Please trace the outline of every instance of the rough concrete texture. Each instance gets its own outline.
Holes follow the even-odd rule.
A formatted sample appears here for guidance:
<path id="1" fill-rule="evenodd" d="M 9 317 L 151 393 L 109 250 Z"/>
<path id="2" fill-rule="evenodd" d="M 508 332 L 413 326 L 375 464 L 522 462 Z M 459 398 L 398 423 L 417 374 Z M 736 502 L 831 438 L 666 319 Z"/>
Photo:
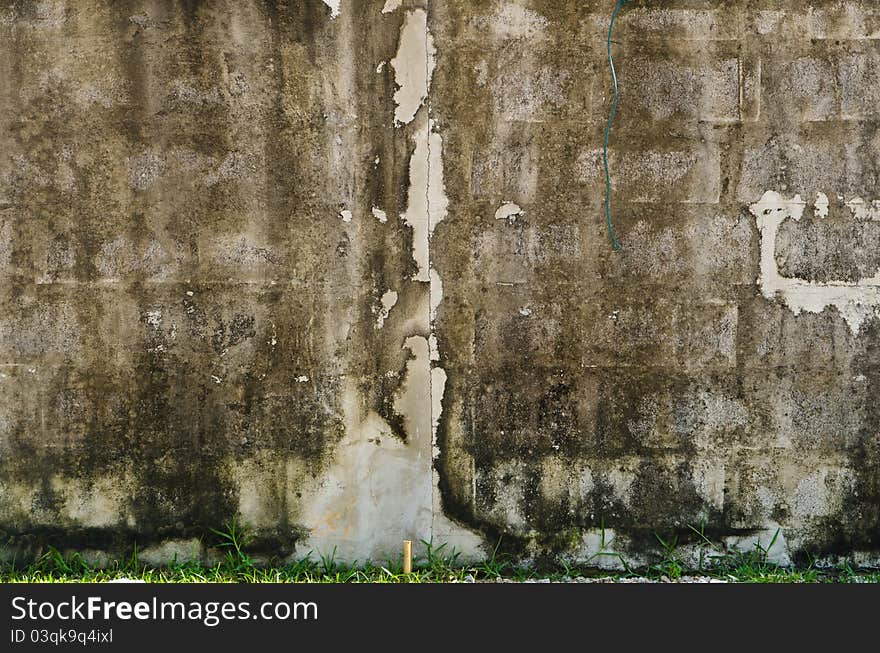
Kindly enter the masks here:
<path id="1" fill-rule="evenodd" d="M 880 558 L 880 283 L 878 175 L 880 171 L 880 9 L 871 1 L 636 0 L 621 13 L 614 37 L 622 100 L 611 139 L 615 223 L 624 251 L 613 253 L 604 230 L 601 142 L 610 104 L 610 77 L 604 52 L 611 0 L 72 1 L 0 3 L 0 302 L 0 523 L 7 555 L 33 554 L 50 544 L 106 557 L 137 545 L 151 561 L 209 556 L 207 533 L 235 517 L 253 527 L 255 551 L 280 558 L 332 552 L 350 561 L 394 557 L 403 539 L 432 540 L 476 558 L 498 545 L 524 558 L 555 556 L 612 566 L 614 550 L 638 564 L 654 556 L 656 538 L 703 522 L 708 535 L 731 546 L 767 545 L 779 530 L 771 556 L 783 562 L 845 555 L 865 564 Z"/>

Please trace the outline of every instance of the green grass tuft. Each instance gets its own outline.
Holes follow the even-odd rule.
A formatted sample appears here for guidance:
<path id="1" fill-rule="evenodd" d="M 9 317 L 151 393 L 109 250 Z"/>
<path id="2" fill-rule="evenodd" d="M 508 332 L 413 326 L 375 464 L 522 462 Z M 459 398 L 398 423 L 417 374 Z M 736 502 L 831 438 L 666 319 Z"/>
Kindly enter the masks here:
<path id="1" fill-rule="evenodd" d="M 690 566 L 681 552 L 682 537 L 678 533 L 667 537 L 655 534 L 661 553 L 656 563 L 642 569 L 633 569 L 606 538 L 603 521 L 600 550 L 584 563 L 577 564 L 562 559 L 553 567 L 540 569 L 520 563 L 500 552 L 500 538 L 487 559 L 475 564 L 462 564 L 459 552 L 445 545 L 423 540 L 424 554 L 414 559 L 412 573 L 403 575 L 401 555 L 383 564 L 342 563 L 336 560 L 336 552 L 309 554 L 306 558 L 283 564 L 265 565 L 255 560 L 247 550 L 253 538 L 250 530 L 233 519 L 222 529 L 211 531 L 217 539 L 212 543 L 225 554 L 216 564 L 175 560 L 165 566 L 152 566 L 141 563 L 136 546 L 128 558 L 100 566 L 93 565 L 78 552 L 66 555 L 51 547 L 29 565 L 21 567 L 14 562 L 0 564 L 0 582 L 35 583 L 104 582 L 123 578 L 155 583 L 425 583 L 564 581 L 579 577 L 610 582 L 641 578 L 657 581 L 678 581 L 690 575 L 737 583 L 880 583 L 880 572 L 857 571 L 849 561 L 832 569 L 818 568 L 811 562 L 806 568 L 783 568 L 771 560 L 770 552 L 779 537 L 778 531 L 766 546 L 757 543 L 752 551 L 731 551 L 707 538 L 704 522 L 698 527 L 690 526 L 685 534 L 691 546 L 696 542 L 698 557 L 696 567 Z M 615 559 L 623 571 L 611 573 L 596 569 L 596 561 L 602 558 Z"/>

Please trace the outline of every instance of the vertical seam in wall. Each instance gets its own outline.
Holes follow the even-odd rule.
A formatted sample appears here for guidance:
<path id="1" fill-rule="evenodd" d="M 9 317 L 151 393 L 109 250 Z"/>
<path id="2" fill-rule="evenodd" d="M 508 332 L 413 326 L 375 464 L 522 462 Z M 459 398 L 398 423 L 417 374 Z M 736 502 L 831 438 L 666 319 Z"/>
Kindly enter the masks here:
<path id="1" fill-rule="evenodd" d="M 434 422 L 433 407 L 433 364 L 431 358 L 431 338 L 434 328 L 431 313 L 432 300 L 431 275 L 432 266 L 431 249 L 431 212 L 430 201 L 431 179 L 431 118 L 430 103 L 431 81 L 429 38 L 430 0 L 425 1 L 425 31 L 424 36 L 425 50 L 425 58 L 424 62 L 426 86 L 425 93 L 426 128 L 426 148 L 427 156 L 425 192 L 426 196 L 427 244 L 427 250 L 428 300 L 427 304 L 428 318 L 428 371 L 427 378 L 428 384 L 427 401 L 428 425 L 429 433 L 426 439 L 428 443 L 427 452 L 430 472 L 427 476 L 429 504 L 430 506 L 429 541 L 433 541 L 434 512 L 433 481 L 434 468 L 433 451 L 434 444 L 433 437 L 433 426 Z"/>

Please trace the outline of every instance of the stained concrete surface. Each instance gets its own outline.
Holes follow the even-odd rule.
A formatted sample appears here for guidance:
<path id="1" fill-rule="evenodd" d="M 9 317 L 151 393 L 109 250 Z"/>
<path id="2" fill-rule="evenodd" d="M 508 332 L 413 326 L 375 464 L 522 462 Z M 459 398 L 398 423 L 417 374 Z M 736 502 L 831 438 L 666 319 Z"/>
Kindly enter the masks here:
<path id="1" fill-rule="evenodd" d="M 101 557 L 138 545 L 150 561 L 210 556 L 210 532 L 235 516 L 254 530 L 256 553 L 280 558 L 336 552 L 337 559 L 387 559 L 405 539 L 433 541 L 478 558 L 498 546 L 523 558 L 561 557 L 606 566 L 620 563 L 607 549 L 640 564 L 656 556 L 656 538 L 702 523 L 711 537 L 735 548 L 776 541 L 770 555 L 781 562 L 848 557 L 863 565 L 880 560 L 880 446 L 876 397 L 879 285 L 876 251 L 880 10 L 869 1 L 634 1 L 621 13 L 613 39 L 622 95 L 610 145 L 615 225 L 624 250 L 612 252 L 604 228 L 601 142 L 610 104 L 610 76 L 604 50 L 612 2 L 367 0 L 85 2 L 0 2 L 0 358 L 0 523 L 7 555 L 33 555 L 49 544 Z"/>

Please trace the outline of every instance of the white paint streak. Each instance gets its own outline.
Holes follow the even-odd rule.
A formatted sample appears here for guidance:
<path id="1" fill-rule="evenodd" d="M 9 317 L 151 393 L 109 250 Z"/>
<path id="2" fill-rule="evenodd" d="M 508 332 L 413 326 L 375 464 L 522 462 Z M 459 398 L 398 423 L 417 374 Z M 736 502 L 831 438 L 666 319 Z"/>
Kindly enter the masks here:
<path id="1" fill-rule="evenodd" d="M 417 270 L 413 280 L 427 282 L 429 278 L 429 233 L 430 229 L 429 190 L 429 137 L 426 118 L 420 118 L 420 123 L 414 131 L 412 138 L 416 146 L 410 159 L 408 199 L 406 212 L 400 217 L 413 229 L 413 258 L 417 265 Z"/>
<path id="2" fill-rule="evenodd" d="M 412 137 L 415 146 L 410 161 L 410 182 L 406 212 L 401 217 L 413 230 L 413 257 L 417 265 L 417 271 L 413 280 L 430 282 L 429 265 L 429 240 L 436 226 L 446 217 L 448 205 L 443 177 L 442 138 L 435 128 L 434 121 L 423 116 L 416 125 Z M 428 32 L 423 9 L 407 13 L 407 19 L 402 30 L 398 59 L 402 56 L 407 40 L 415 38 L 407 34 L 410 24 L 421 25 L 421 50 L 412 46 L 405 49 L 411 52 L 409 56 L 421 56 L 421 66 L 414 66 L 411 61 L 403 80 L 410 79 L 409 85 L 415 88 L 422 84 L 423 95 L 416 102 L 412 94 L 406 94 L 400 98 L 395 94 L 398 105 L 395 115 L 399 122 L 410 123 L 427 94 L 433 63 L 434 50 L 431 36 Z M 397 71 L 401 62 L 391 61 Z M 420 79 L 414 69 L 424 70 Z"/>
<path id="3" fill-rule="evenodd" d="M 412 121 L 416 113 L 427 97 L 431 76 L 435 67 L 433 38 L 427 28 L 427 14 L 422 8 L 407 12 L 401 32 L 397 54 L 390 62 L 395 72 L 395 81 L 399 88 L 393 96 L 397 106 L 395 110 L 395 121 L 399 124 L 407 124 Z"/>
<path id="4" fill-rule="evenodd" d="M 335 18 L 340 15 L 340 10 L 341 0 L 323 0 L 324 4 L 330 8 L 331 12 L 331 19 Z"/>
<path id="5" fill-rule="evenodd" d="M 799 222 L 805 209 L 805 203 L 799 194 L 788 200 L 776 191 L 767 191 L 760 201 L 750 206 L 750 211 L 755 217 L 761 236 L 759 285 L 763 295 L 769 299 L 780 297 L 796 315 L 802 312 L 820 313 L 830 306 L 834 306 L 845 320 L 854 335 L 858 335 L 861 325 L 869 318 L 877 314 L 880 306 L 880 270 L 872 277 L 853 282 L 837 281 L 819 283 L 797 278 L 784 277 L 780 275 L 776 259 L 775 244 L 780 225 L 789 218 Z"/>

